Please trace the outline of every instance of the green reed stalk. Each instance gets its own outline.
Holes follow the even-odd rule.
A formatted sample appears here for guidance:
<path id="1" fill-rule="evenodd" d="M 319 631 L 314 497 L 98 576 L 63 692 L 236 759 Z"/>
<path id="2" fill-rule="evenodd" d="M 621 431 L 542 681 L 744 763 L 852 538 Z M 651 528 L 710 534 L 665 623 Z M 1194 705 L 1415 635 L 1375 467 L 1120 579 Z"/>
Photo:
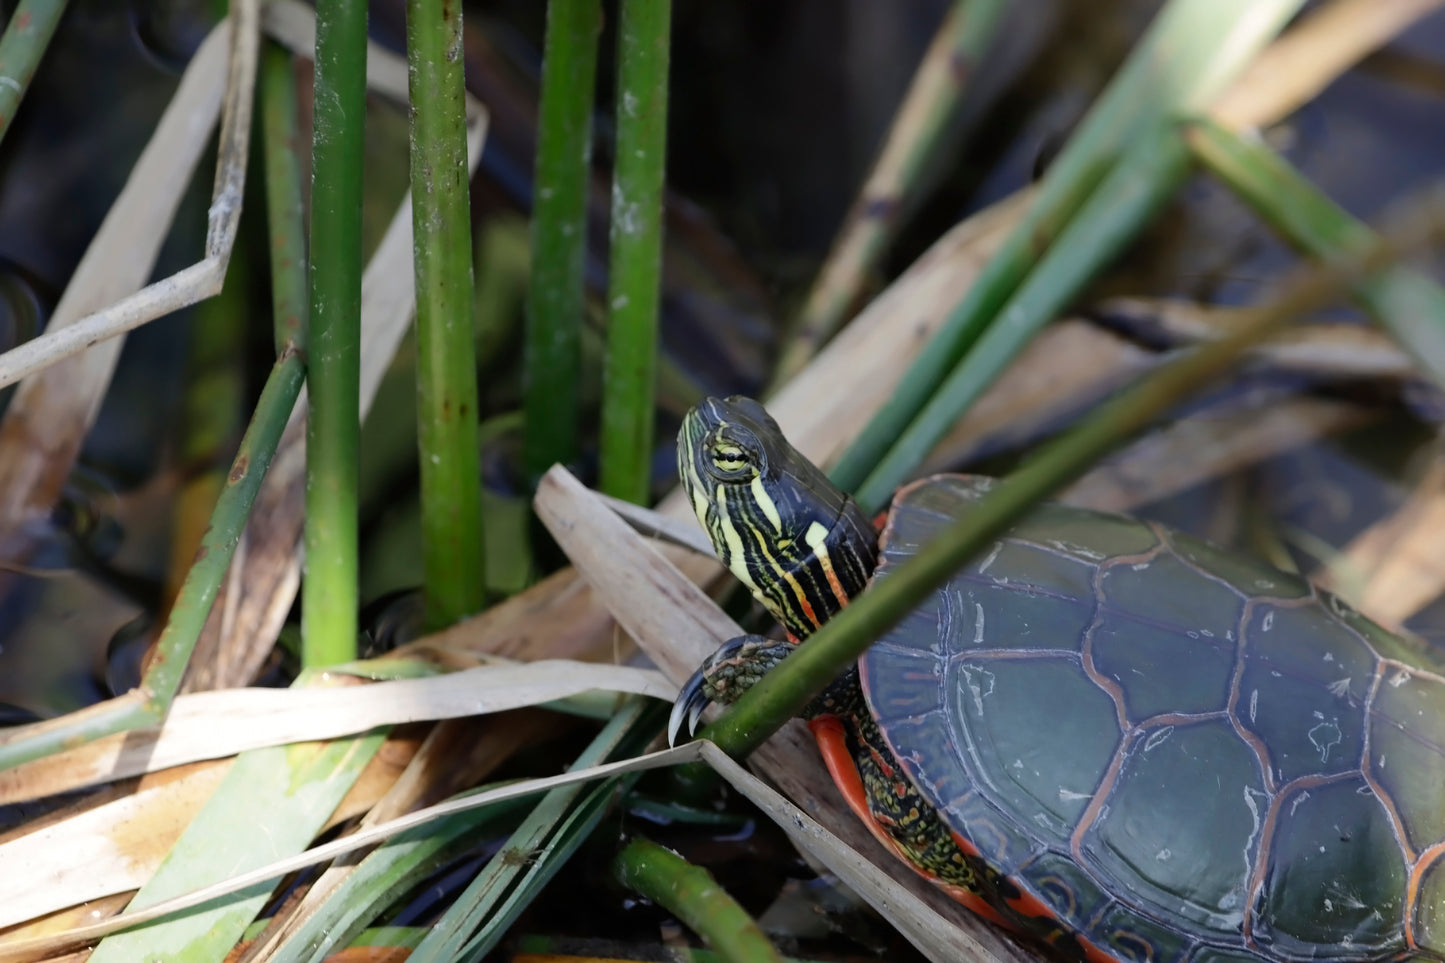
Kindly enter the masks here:
<path id="1" fill-rule="evenodd" d="M 666 910 L 694 931 L 728 963 L 781 963 L 783 958 L 752 918 L 717 882 L 708 870 L 690 863 L 674 852 L 639 836 L 631 840 L 613 860 L 613 873 L 619 882 Z"/>
<path id="2" fill-rule="evenodd" d="M 67 5 L 66 0 L 20 0 L 0 40 L 0 140 L 6 134 Z"/>
<path id="3" fill-rule="evenodd" d="M 295 144 L 300 126 L 292 56 L 278 44 L 269 40 L 263 42 L 259 67 L 264 173 L 271 275 L 274 339 L 278 355 L 289 346 L 304 351 L 306 346 L 306 320 L 309 308 L 307 284 L 305 218 L 301 159 Z"/>
<path id="4" fill-rule="evenodd" d="M 358 594 L 358 536 L 357 491 L 359 438 L 359 404 L 362 162 L 364 147 L 367 16 L 365 0 L 320 0 L 317 4 L 311 216 L 306 512 L 305 534 L 306 572 L 302 587 L 303 663 L 310 668 L 356 658 Z"/>
<path id="5" fill-rule="evenodd" d="M 651 456 L 654 444 L 654 399 L 657 365 L 657 336 L 661 270 L 662 204 L 665 163 L 671 0 L 621 0 L 619 21 L 616 150 L 611 215 L 607 342 L 601 422 L 601 489 L 610 495 L 644 505 L 649 500 Z"/>
<path id="6" fill-rule="evenodd" d="M 581 366 L 580 332 L 585 308 L 586 211 L 590 165 L 593 99 L 601 12 L 600 0 L 549 0 L 544 48 L 532 224 L 532 265 L 527 304 L 527 327 L 524 351 L 524 408 L 526 419 L 523 447 L 524 467 L 537 478 L 554 463 L 573 464 L 577 458 L 579 409 L 578 388 Z"/>
<path id="7" fill-rule="evenodd" d="M 407 11 L 411 122 L 411 175 L 417 309 L 417 407 L 426 624 L 435 630 L 480 610 L 485 603 L 476 362 L 472 323 L 471 237 L 462 46 L 462 5 L 452 0 L 408 0 Z"/>

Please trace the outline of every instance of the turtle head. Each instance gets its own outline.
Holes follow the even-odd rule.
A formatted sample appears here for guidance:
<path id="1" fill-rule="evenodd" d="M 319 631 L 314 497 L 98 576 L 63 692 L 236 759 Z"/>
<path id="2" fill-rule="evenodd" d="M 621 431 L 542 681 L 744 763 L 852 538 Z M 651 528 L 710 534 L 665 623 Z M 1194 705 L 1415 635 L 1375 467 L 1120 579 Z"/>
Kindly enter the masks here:
<path id="1" fill-rule="evenodd" d="M 679 474 L 698 518 L 722 560 L 764 606 L 796 636 L 805 637 L 845 605 L 867 583 L 876 562 L 876 531 L 857 504 L 787 442 L 777 424 L 757 402 L 743 397 L 704 400 L 687 414 L 678 436 Z"/>

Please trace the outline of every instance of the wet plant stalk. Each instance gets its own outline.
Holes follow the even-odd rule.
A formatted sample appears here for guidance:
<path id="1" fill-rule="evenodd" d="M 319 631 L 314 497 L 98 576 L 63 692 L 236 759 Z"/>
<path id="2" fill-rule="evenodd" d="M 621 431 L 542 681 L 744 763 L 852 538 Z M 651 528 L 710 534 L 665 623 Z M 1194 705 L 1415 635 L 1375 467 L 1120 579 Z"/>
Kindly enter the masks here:
<path id="1" fill-rule="evenodd" d="M 247 401 L 243 368 L 245 326 L 253 314 L 249 296 L 252 274 L 247 239 L 250 223 L 243 220 L 220 295 L 198 305 L 188 348 L 186 391 L 181 414 L 180 460 L 188 475 L 176 498 L 172 520 L 171 551 L 165 599 L 167 606 L 176 598 L 226 480 L 227 457 L 234 451 L 242 426 L 242 412 Z"/>
<path id="2" fill-rule="evenodd" d="M 1377 235 L 1303 178 L 1289 164 L 1257 139 L 1244 137 L 1211 120 L 1202 118 L 1186 127 L 1185 140 L 1195 157 L 1296 248 L 1317 258 L 1328 259 L 1378 243 Z M 1437 384 L 1445 384 L 1445 290 L 1424 274 L 1403 266 L 1392 266 L 1359 284 L 1355 296 L 1416 358 Z"/>
<path id="3" fill-rule="evenodd" d="M 601 489 L 610 495 L 644 505 L 649 500 L 651 456 L 654 442 L 654 393 L 656 378 L 662 230 L 662 193 L 664 181 L 671 0 L 621 0 L 619 20 L 616 149 L 611 215 L 607 342 L 601 420 Z"/>
<path id="4" fill-rule="evenodd" d="M 462 5 L 452 0 L 408 0 L 407 13 L 411 123 L 411 174 L 417 313 L 417 405 L 425 609 L 427 626 L 439 629 L 481 609 L 484 605 L 483 542 L 477 421 L 478 395 L 472 313 L 471 238 L 462 49 Z"/>
<path id="5" fill-rule="evenodd" d="M 6 134 L 67 4 L 65 0 L 20 0 L 0 40 L 0 140 Z"/>
<path id="6" fill-rule="evenodd" d="M 1227 370 L 1240 354 L 1303 314 L 1330 303 L 1361 278 L 1387 265 L 1401 251 L 1413 250 L 1445 235 L 1445 191 L 1422 205 L 1425 213 L 1394 238 L 1351 253 L 1345 260 L 1287 278 L 1276 298 L 1254 311 L 1224 338 L 1201 346 L 1144 379 L 1102 407 L 1092 417 L 1036 453 L 1025 466 L 995 485 L 969 514 L 949 525 L 891 578 L 878 583 L 825 625 L 741 698 L 723 717 L 700 733 L 733 756 L 744 756 L 800 710 L 806 703 L 948 577 L 1033 506 L 1084 473 L 1092 463 L 1149 426 L 1162 413 Z"/>
<path id="7" fill-rule="evenodd" d="M 1025 216 L 903 378 L 898 390 L 868 424 L 831 473 L 837 485 L 854 491 L 911 422 L 1033 267 L 1134 139 L 1178 114 L 1204 108 L 1301 5 L 1301 0 L 1171 0 L 1050 168 Z"/>
<path id="8" fill-rule="evenodd" d="M 361 187 L 365 99 L 366 5 L 364 0 L 318 0 L 316 17 L 315 102 L 312 161 L 306 510 L 305 531 L 306 568 L 302 589 L 303 665 L 312 668 L 356 658 L 358 590 L 357 479 L 358 475 L 361 245 Z"/>
<path id="9" fill-rule="evenodd" d="M 599 0 L 549 0 L 545 35 L 531 236 L 532 264 L 527 303 L 527 326 L 524 353 L 524 465 L 537 478 L 555 463 L 570 464 L 576 461 L 578 442 L 578 386 L 581 364 L 580 332 L 585 306 L 586 208 L 590 162 L 593 99 L 601 9 Z"/>
<path id="10" fill-rule="evenodd" d="M 1007 5 L 1005 0 L 955 0 L 918 68 L 871 173 L 852 206 L 805 303 L 773 377 L 774 388 L 790 380 L 841 325 L 894 237 L 899 221 L 916 198 L 921 172 L 935 155 L 978 64 L 994 40 Z"/>
<path id="11" fill-rule="evenodd" d="M 272 288 L 274 339 L 278 355 L 291 346 L 304 351 L 308 305 L 305 222 L 298 112 L 292 57 L 284 48 L 269 39 L 263 43 L 259 67 L 265 189 Z"/>
<path id="12" fill-rule="evenodd" d="M 263 389 L 213 511 L 210 522 L 163 631 L 156 644 L 157 654 L 141 685 L 157 718 L 168 709 L 248 520 L 255 498 L 272 460 L 303 383 L 306 368 L 301 355 L 292 348 L 279 355 Z"/>
<path id="13" fill-rule="evenodd" d="M 752 918 L 716 881 L 708 871 L 688 862 L 674 852 L 646 839 L 634 838 L 615 856 L 613 872 L 618 881 L 671 913 L 701 936 L 724 960 L 734 963 L 781 962 L 782 958 Z"/>

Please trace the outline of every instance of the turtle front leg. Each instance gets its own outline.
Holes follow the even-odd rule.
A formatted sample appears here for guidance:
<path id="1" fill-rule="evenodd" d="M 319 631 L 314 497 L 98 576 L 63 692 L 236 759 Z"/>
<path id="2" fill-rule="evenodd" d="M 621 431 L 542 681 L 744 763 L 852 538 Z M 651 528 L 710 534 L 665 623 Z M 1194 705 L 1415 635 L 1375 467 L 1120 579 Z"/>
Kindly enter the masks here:
<path id="1" fill-rule="evenodd" d="M 688 736 L 693 734 L 701 714 L 710 703 L 730 705 L 794 650 L 794 644 L 757 635 L 744 635 L 728 640 L 706 659 L 680 689 L 669 720 L 669 745 L 675 744 L 685 721 Z"/>

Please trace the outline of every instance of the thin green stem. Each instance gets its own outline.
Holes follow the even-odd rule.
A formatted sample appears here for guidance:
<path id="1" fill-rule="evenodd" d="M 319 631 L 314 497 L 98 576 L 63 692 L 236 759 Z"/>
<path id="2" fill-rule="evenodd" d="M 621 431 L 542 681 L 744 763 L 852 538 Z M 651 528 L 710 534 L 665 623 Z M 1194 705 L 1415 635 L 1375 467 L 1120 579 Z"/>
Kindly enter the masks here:
<path id="1" fill-rule="evenodd" d="M 1400 236 L 1350 254 L 1346 260 L 1290 278 L 1276 299 L 1256 310 L 1226 337 L 1203 345 L 1152 374 L 1098 410 L 1095 415 L 1042 449 L 1022 468 L 994 486 L 971 513 L 949 525 L 893 576 L 876 584 L 825 625 L 748 692 L 724 716 L 701 734 L 735 757 L 749 753 L 804 705 L 956 570 L 1038 502 L 1079 476 L 1096 460 L 1149 426 L 1162 413 L 1227 370 L 1241 353 L 1301 315 L 1329 303 L 1359 279 L 1389 263 L 1399 251 L 1413 249 L 1438 238 L 1445 228 L 1444 194 L 1423 205 L 1425 213 Z"/>
<path id="2" fill-rule="evenodd" d="M 311 218 L 306 513 L 306 573 L 302 588 L 303 664 L 310 667 L 352 660 L 356 655 L 358 592 L 357 480 L 358 476 L 361 248 L 361 188 L 365 102 L 366 5 L 364 0 L 319 0 L 317 7 Z"/>
<path id="3" fill-rule="evenodd" d="M 646 839 L 634 838 L 615 856 L 613 872 L 618 881 L 671 913 L 705 940 L 727 963 L 780 963 L 783 959 L 753 919 L 716 881 L 708 871 L 690 863 L 674 852 Z"/>
<path id="4" fill-rule="evenodd" d="M 454 0 L 408 0 L 407 11 L 411 117 L 411 171 L 417 312 L 417 406 L 425 610 L 428 627 L 441 628 L 481 609 L 485 603 L 476 363 L 472 323 L 471 237 L 462 46 L 462 5 Z"/>
<path id="5" fill-rule="evenodd" d="M 1186 127 L 1185 138 L 1194 155 L 1291 244 L 1316 258 L 1329 259 L 1379 242 L 1375 232 L 1323 194 L 1262 142 L 1240 136 L 1210 119 L 1200 119 Z M 1445 384 L 1445 290 L 1428 277 L 1405 266 L 1392 266 L 1359 284 L 1354 296 L 1411 352 L 1437 384 Z"/>
<path id="6" fill-rule="evenodd" d="M 532 224 L 532 265 L 528 297 L 524 365 L 526 429 L 523 446 L 524 465 L 537 478 L 555 463 L 574 464 L 578 448 L 578 388 L 581 366 L 580 330 L 585 306 L 586 209 L 590 161 L 593 101 L 601 8 L 599 0 L 549 0 L 545 40 Z"/>
<path id="7" fill-rule="evenodd" d="M 657 364 L 657 335 L 661 264 L 662 206 L 665 160 L 671 0 L 621 0 L 618 49 L 617 140 L 611 215 L 607 345 L 601 420 L 601 488 L 606 493 L 641 504 L 649 501 L 651 456 L 654 442 L 654 399 Z"/>
<path id="8" fill-rule="evenodd" d="M 888 503 L 894 490 L 910 475 L 967 409 L 1042 328 L 1054 319 L 1083 288 L 1150 219 L 1187 176 L 1190 158 L 1175 124 L 1165 122 L 1138 139 L 1131 150 L 1093 195 L 999 312 L 996 319 L 971 348 L 856 491 L 856 498 L 866 511 L 875 512 Z"/>
<path id="9" fill-rule="evenodd" d="M 904 377 L 897 392 L 869 423 L 830 474 L 837 484 L 850 491 L 857 488 L 931 397 L 1045 251 L 1049 250 L 1076 212 L 1138 135 L 1155 128 L 1168 117 L 1204 108 L 1296 10 L 1303 0 L 1171 0 L 1051 167 L 1026 215 Z"/>
<path id="10" fill-rule="evenodd" d="M 0 771 L 55 754 L 112 734 L 155 723 L 162 719 L 169 702 L 156 709 L 157 702 L 147 698 L 147 692 L 137 689 L 119 697 L 89 706 L 60 717 L 22 726 L 0 730 Z"/>
<path id="11" fill-rule="evenodd" d="M 66 7 L 66 0 L 22 0 L 16 8 L 0 41 L 0 139 L 4 138 Z"/>
<path id="12" fill-rule="evenodd" d="M 298 110 L 292 56 L 276 42 L 268 40 L 263 43 L 260 66 L 260 88 L 270 265 L 271 269 L 274 336 L 278 355 L 290 344 L 304 351 L 308 305 L 304 202 L 302 184 Z"/>
<path id="13" fill-rule="evenodd" d="M 171 552 L 165 599 L 168 605 L 179 592 L 225 482 L 226 457 L 235 451 L 249 397 L 243 365 L 246 327 L 256 312 L 251 302 L 253 270 L 248 236 L 256 226 L 250 218 L 242 220 L 221 293 L 197 306 L 188 347 L 186 389 L 179 417 L 178 453 L 181 464 L 188 467 L 186 479 L 174 498 L 171 520 Z"/>
<path id="14" fill-rule="evenodd" d="M 250 423 L 238 449 L 195 558 L 156 646 L 156 655 L 141 685 L 151 708 L 160 716 L 168 709 L 249 518 L 250 512 L 300 391 L 305 373 L 303 358 L 292 349 L 278 357 L 258 401 Z"/>

